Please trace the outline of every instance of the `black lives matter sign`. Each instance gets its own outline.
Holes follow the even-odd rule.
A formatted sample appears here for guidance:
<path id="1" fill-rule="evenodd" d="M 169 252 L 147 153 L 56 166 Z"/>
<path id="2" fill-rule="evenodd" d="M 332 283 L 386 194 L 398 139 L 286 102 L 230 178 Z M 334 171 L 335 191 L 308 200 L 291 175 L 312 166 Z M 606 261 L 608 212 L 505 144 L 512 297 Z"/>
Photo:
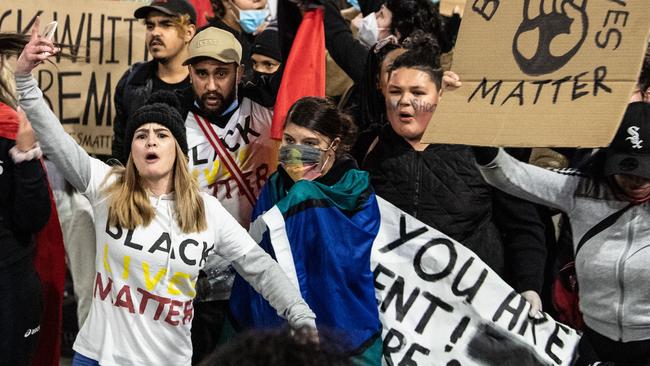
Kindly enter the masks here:
<path id="1" fill-rule="evenodd" d="M 445 93 L 425 135 L 424 141 L 495 146 L 551 146 L 588 147 L 607 146 L 616 130 L 638 77 L 650 27 L 650 2 L 627 0 L 468 0 L 453 63 L 452 70 L 458 73 L 464 85 L 456 91 Z"/>
<path id="2" fill-rule="evenodd" d="M 133 17 L 134 10 L 142 4 L 133 2 L 98 0 L 52 0 L 47 2 L 32 0 L 5 0 L 0 11 L 0 31 L 7 32 L 29 33 L 37 16 L 41 19 L 41 27 L 54 20 L 59 23 L 53 40 L 61 44 L 62 52 L 72 55 L 71 59 L 60 57 L 52 57 L 53 64 L 45 64 L 36 68 L 33 73 L 39 84 L 45 99 L 66 129 L 88 153 L 111 154 L 112 124 L 115 113 L 113 93 L 120 78 L 130 65 L 148 58 L 144 40 L 145 32 L 144 25 Z"/>

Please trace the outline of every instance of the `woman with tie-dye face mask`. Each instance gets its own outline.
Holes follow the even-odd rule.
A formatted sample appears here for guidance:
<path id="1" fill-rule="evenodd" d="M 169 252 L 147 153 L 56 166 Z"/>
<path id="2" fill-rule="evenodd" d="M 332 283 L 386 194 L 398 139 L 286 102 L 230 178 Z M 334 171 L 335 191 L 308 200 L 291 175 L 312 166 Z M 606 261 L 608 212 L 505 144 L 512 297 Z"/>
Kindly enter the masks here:
<path id="1" fill-rule="evenodd" d="M 356 136 L 356 128 L 350 117 L 338 111 L 335 107 L 325 100 L 317 98 L 303 98 L 294 104 L 288 113 L 279 154 L 279 162 L 284 171 L 294 182 L 302 179 L 313 180 L 326 175 L 335 164 L 338 157 L 342 160 L 338 163 L 343 163 L 351 158 L 346 155 L 349 150 L 350 143 Z"/>
<path id="2" fill-rule="evenodd" d="M 293 265 L 300 290 L 319 320 L 318 326 L 335 330 L 346 354 L 354 354 L 353 364 L 381 365 L 381 326 L 374 296 L 373 277 L 370 267 L 370 251 L 379 227 L 379 212 L 375 195 L 369 183 L 368 173 L 358 169 L 355 160 L 348 155 L 349 148 L 354 141 L 356 129 L 350 117 L 340 111 L 330 102 L 321 98 L 307 97 L 297 101 L 288 112 L 279 154 L 279 168 L 266 183 L 259 197 L 252 216 L 251 233 L 259 241 L 259 245 L 286 266 L 285 271 Z M 236 323 L 244 328 L 264 328 L 281 324 L 277 314 L 265 304 L 241 278 L 237 278 L 233 287 L 230 304 Z M 276 228 L 270 223 L 276 213 L 284 216 L 282 229 L 286 234 L 284 243 L 290 247 L 292 264 L 286 262 L 286 250 L 281 253 L 276 248 Z"/>

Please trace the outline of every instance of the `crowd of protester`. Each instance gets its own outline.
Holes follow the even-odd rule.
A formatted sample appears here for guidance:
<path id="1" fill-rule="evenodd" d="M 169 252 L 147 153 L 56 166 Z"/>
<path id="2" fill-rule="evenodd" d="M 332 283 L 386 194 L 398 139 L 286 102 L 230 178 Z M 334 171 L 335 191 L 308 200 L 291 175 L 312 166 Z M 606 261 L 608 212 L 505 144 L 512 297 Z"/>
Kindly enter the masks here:
<path id="1" fill-rule="evenodd" d="M 611 146 L 600 151 L 568 149 L 550 151 L 553 162 L 538 163 L 530 149 L 503 149 L 427 143 L 420 140 L 446 90 L 462 87 L 462 76 L 449 71 L 461 15 L 442 16 L 437 2 L 429 0 L 277 0 L 212 0 L 214 15 L 200 28 L 194 8 L 187 0 L 156 0 L 133 13 L 146 27 L 146 45 L 152 60 L 134 63 L 121 77 L 114 92 L 115 110 L 111 156 L 91 157 L 69 136 L 45 101 L 31 71 L 60 51 L 59 45 L 39 35 L 38 20 L 28 35 L 0 34 L 0 243 L 0 320 L 0 351 L 12 365 L 28 365 L 33 357 L 41 319 L 41 287 L 32 262 L 36 234 L 45 226 L 53 206 L 58 213 L 77 305 L 78 331 L 72 365 L 381 365 L 383 342 L 369 255 L 379 228 L 377 196 L 466 246 L 529 302 L 531 318 L 545 311 L 582 329 L 575 364 L 650 365 L 650 296 L 643 286 L 650 274 L 645 256 L 650 228 L 650 147 L 631 144 L 629 130 L 635 128 L 640 141 L 650 141 L 650 48 L 645 58 L 636 89 Z M 314 9 L 323 9 L 327 70 L 327 97 L 300 98 L 287 112 L 281 142 L 270 138 L 275 102 L 301 18 Z M 293 213 L 284 220 L 294 261 L 299 264 L 299 290 L 276 260 L 268 229 L 258 218 L 276 207 Z M 573 259 L 580 282 L 579 297 L 580 320 L 568 317 L 550 294 L 560 268 Z M 17 57 L 12 70 L 5 60 Z"/>

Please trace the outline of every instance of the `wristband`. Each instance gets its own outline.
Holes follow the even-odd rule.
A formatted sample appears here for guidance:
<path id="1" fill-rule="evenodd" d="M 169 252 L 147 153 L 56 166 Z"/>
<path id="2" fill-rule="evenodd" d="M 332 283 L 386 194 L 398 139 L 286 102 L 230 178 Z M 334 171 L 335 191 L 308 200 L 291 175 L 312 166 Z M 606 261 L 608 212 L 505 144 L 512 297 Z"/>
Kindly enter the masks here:
<path id="1" fill-rule="evenodd" d="M 9 152 L 15 164 L 18 164 L 26 161 L 30 161 L 35 159 L 39 159 L 43 156 L 42 151 L 38 143 L 37 143 L 29 150 L 25 152 L 19 150 L 16 145 L 10 149 Z"/>

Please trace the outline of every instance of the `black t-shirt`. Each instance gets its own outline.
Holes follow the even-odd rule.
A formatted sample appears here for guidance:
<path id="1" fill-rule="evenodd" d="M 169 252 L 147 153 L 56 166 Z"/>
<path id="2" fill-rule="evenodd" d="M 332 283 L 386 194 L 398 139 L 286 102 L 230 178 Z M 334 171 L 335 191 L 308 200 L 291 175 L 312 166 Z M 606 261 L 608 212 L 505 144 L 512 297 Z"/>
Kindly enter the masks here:
<path id="1" fill-rule="evenodd" d="M 174 84 L 167 83 L 162 80 L 155 74 L 152 79 L 153 85 L 153 90 L 156 91 L 161 90 L 165 90 L 173 92 L 184 89 L 190 86 L 190 82 L 189 75 L 182 81 Z"/>

